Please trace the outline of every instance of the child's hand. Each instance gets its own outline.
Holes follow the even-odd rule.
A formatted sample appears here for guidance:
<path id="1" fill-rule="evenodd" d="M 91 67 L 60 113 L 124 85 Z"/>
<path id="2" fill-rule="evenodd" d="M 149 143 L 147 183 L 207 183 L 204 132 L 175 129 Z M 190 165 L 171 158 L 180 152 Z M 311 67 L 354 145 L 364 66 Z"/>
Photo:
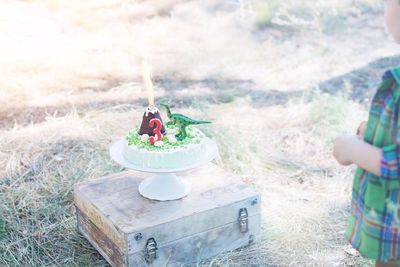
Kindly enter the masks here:
<path id="1" fill-rule="evenodd" d="M 339 163 L 343 165 L 347 165 L 354 164 L 361 168 L 378 176 L 382 175 L 381 174 L 381 165 L 382 151 L 381 149 L 359 139 L 358 135 L 344 135 L 336 138 L 334 145 L 334 149 L 333 154 L 336 159 Z"/>
<path id="2" fill-rule="evenodd" d="M 367 123 L 368 122 L 365 121 L 361 122 L 357 130 L 357 135 L 362 141 L 364 138 L 364 136 L 366 128 Z"/>
<path id="3" fill-rule="evenodd" d="M 358 141 L 359 139 L 358 140 L 359 137 L 355 135 L 345 135 L 337 137 L 334 143 L 334 147 L 333 154 L 335 158 L 340 164 L 345 165 L 349 165 L 353 163 L 351 160 L 351 153 L 353 145 L 355 140 Z"/>

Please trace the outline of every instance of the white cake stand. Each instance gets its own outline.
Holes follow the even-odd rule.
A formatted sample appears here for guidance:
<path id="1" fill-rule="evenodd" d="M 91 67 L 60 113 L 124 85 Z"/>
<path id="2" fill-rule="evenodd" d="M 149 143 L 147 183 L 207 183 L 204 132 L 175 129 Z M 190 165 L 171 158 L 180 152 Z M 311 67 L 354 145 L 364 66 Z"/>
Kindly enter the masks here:
<path id="1" fill-rule="evenodd" d="M 206 151 L 196 163 L 191 165 L 181 166 L 178 168 L 164 169 L 146 168 L 131 163 L 126 160 L 122 154 L 123 144 L 124 140 L 120 140 L 113 144 L 110 149 L 110 155 L 112 159 L 121 165 L 127 168 L 143 172 L 153 173 L 153 176 L 141 182 L 139 186 L 139 191 L 142 196 L 154 200 L 164 201 L 180 199 L 184 197 L 190 192 L 191 188 L 190 184 L 175 174 L 175 173 L 185 171 L 207 163 L 214 159 L 218 153 L 217 145 L 210 139 L 206 137 Z"/>

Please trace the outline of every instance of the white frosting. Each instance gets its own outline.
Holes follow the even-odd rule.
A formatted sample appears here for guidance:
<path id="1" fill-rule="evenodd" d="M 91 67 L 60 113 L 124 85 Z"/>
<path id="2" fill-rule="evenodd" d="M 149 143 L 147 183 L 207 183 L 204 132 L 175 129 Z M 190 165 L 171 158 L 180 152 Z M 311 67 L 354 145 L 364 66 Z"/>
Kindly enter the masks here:
<path id="1" fill-rule="evenodd" d="M 168 142 L 173 144 L 177 142 L 177 140 L 174 135 L 170 135 L 170 134 L 166 136 L 168 140 Z"/>
<path id="2" fill-rule="evenodd" d="M 148 134 L 144 134 L 140 136 L 141 141 L 145 142 L 149 140 L 149 135 Z"/>
<path id="3" fill-rule="evenodd" d="M 203 138 L 199 144 L 190 144 L 183 147 L 170 149 L 163 151 L 150 151 L 146 149 L 140 148 L 134 145 L 128 145 L 128 143 L 125 139 L 123 150 L 122 153 L 125 159 L 134 164 L 145 168 L 160 169 L 180 168 L 181 167 L 193 165 L 199 161 L 206 152 L 206 144 Z"/>
<path id="4" fill-rule="evenodd" d="M 174 135 L 179 131 L 175 128 L 170 129 L 169 127 L 167 134 L 168 135 Z"/>
<path id="5" fill-rule="evenodd" d="M 154 114 L 158 112 L 159 112 L 158 108 L 154 106 L 151 106 L 147 107 L 145 112 L 145 116 L 148 117 L 149 112 L 150 113 Z"/>

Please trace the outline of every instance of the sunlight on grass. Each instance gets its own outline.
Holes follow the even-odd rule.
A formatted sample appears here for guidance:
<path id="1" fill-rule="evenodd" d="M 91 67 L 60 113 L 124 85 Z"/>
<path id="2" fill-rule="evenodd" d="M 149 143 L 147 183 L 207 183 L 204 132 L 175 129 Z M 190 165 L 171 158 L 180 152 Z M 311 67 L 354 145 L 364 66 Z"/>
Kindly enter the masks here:
<path id="1" fill-rule="evenodd" d="M 342 133 L 347 130 L 346 120 L 350 111 L 350 104 L 348 98 L 344 96 L 340 95 L 334 96 L 327 94 L 323 94 L 318 96 L 313 99 L 313 104 L 310 111 L 310 125 L 315 125 L 317 130 L 324 132 L 320 132 L 321 135 L 326 134 L 327 141 L 340 133 Z"/>
<path id="2" fill-rule="evenodd" d="M 309 118 L 309 122 L 310 127 L 315 127 L 315 134 L 322 136 L 329 146 L 336 136 L 342 134 L 355 134 L 358 126 L 363 121 L 367 119 L 366 110 L 361 106 L 351 101 L 346 94 L 346 89 L 344 92 L 336 95 L 324 94 L 320 94 L 314 97 L 311 108 Z"/>
<path id="3" fill-rule="evenodd" d="M 374 12 L 382 10 L 382 4 L 380 0 L 356 1 L 332 1 L 321 0 L 317 1 L 307 0 L 275 1 L 255 0 L 256 21 L 256 25 L 262 28 L 266 27 L 281 26 L 290 28 L 293 30 L 297 30 L 311 29 L 330 34 L 342 32 L 347 29 L 345 21 L 347 17 L 358 15 L 365 11 Z"/>
<path id="4" fill-rule="evenodd" d="M 0 250 L 0 266 L 107 266 L 106 262 L 76 230 L 72 191 L 73 183 L 121 171 L 121 167 L 111 161 L 108 155 L 108 147 L 139 123 L 146 101 L 140 76 L 142 57 L 146 52 L 153 66 L 156 100 L 170 100 L 179 113 L 211 120 L 213 124 L 202 129 L 219 144 L 220 154 L 217 164 L 238 175 L 241 180 L 257 189 L 262 195 L 262 237 L 259 243 L 200 262 L 196 266 L 324 266 L 373 266 L 358 255 L 346 255 L 348 245 L 343 236 L 351 190 L 352 169 L 339 167 L 331 155 L 332 141 L 337 134 L 354 133 L 358 125 L 367 115 L 365 96 L 358 92 L 371 91 L 376 82 L 372 76 L 398 61 L 398 47 L 392 45 L 382 26 L 382 2 L 377 0 L 221 1 L 95 1 L 32 0 L 17 2 L 9 1 L 2 6 L 5 19 L 0 21 L 3 37 L 0 53 L 0 144 Z M 329 83 L 331 90 L 319 91 L 321 83 Z M 248 13 L 243 17 L 243 6 Z M 380 58 L 389 59 L 375 63 Z"/>

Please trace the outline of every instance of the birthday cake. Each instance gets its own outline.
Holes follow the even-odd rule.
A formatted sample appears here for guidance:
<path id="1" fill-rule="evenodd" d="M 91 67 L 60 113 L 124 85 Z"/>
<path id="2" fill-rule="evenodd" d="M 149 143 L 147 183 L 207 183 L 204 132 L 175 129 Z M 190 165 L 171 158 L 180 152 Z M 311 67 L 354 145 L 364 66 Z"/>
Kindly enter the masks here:
<path id="1" fill-rule="evenodd" d="M 159 109 L 154 106 L 149 106 L 144 113 L 141 125 L 130 132 L 124 140 L 122 152 L 123 157 L 129 162 L 134 165 L 142 168 L 157 169 L 173 169 L 192 166 L 202 160 L 207 151 L 206 136 L 194 125 L 211 123 L 207 121 L 194 120 L 184 115 L 180 114 L 172 113 L 168 105 L 162 104 L 165 110 L 169 120 L 165 125 L 163 122 Z"/>

